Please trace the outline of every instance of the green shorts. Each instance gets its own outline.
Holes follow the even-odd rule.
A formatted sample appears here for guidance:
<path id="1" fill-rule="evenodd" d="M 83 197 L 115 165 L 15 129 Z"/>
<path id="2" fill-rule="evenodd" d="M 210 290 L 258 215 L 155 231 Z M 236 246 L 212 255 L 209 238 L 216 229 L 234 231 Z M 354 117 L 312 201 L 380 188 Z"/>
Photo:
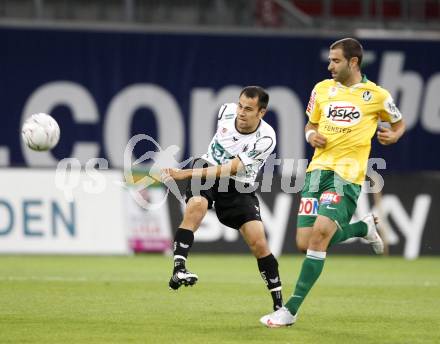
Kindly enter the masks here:
<path id="1" fill-rule="evenodd" d="M 350 183 L 343 179 L 333 171 L 327 170 L 314 170 L 306 174 L 305 184 L 301 194 L 301 200 L 297 220 L 297 228 L 312 227 L 318 215 L 322 215 L 331 219 L 341 226 L 349 223 L 356 209 L 357 202 L 361 189 L 361 185 Z"/>

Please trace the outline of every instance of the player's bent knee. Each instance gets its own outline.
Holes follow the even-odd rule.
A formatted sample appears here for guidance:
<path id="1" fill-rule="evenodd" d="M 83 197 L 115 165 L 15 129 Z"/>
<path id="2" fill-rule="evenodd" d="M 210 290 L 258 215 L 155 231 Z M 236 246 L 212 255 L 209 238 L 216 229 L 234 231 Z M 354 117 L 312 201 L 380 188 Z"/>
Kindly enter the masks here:
<path id="1" fill-rule="evenodd" d="M 195 214 L 199 213 L 204 215 L 206 212 L 208 208 L 208 202 L 205 197 L 199 196 L 194 196 L 196 197 L 191 197 L 187 204 L 186 211 L 184 212 Z"/>
<path id="2" fill-rule="evenodd" d="M 319 235 L 324 237 L 328 236 L 332 234 L 336 225 L 331 219 L 325 217 L 321 219 L 319 220 L 321 221 L 317 221 L 314 223 L 311 235 L 312 237 L 315 236 L 315 237 Z"/>
<path id="3" fill-rule="evenodd" d="M 206 213 L 208 208 L 208 204 L 207 200 L 203 197 L 192 197 L 188 202 L 185 211 L 182 223 L 181 223 L 180 227 L 189 229 L 193 230 L 197 230 Z"/>
<path id="4" fill-rule="evenodd" d="M 308 249 L 323 251 L 326 250 L 327 247 L 332 235 L 333 235 L 334 231 L 331 227 L 320 224 L 315 224 L 313 228 L 311 236 L 308 245 Z"/>
<path id="5" fill-rule="evenodd" d="M 270 254 L 270 250 L 268 246 L 267 241 L 264 239 L 259 239 L 249 243 L 249 246 L 252 252 L 256 258 L 261 258 L 266 256 Z"/>

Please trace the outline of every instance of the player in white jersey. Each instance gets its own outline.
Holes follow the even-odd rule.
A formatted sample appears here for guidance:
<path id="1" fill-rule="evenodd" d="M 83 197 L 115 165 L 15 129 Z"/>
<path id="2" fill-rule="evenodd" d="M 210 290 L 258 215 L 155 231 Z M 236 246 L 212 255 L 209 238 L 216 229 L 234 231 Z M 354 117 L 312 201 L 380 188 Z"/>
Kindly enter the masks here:
<path id="1" fill-rule="evenodd" d="M 210 144 L 207 153 L 202 156 L 202 159 L 213 165 L 223 165 L 229 162 L 237 156 L 245 167 L 230 177 L 237 181 L 253 185 L 259 170 L 263 165 L 269 155 L 273 152 L 276 142 L 275 132 L 271 126 L 261 119 L 257 127 L 253 132 L 245 133 L 241 132 L 237 129 L 236 124 L 238 105 L 234 103 L 224 104 L 220 109 L 218 119 L 217 131 Z"/>
<path id="2" fill-rule="evenodd" d="M 175 235 L 174 242 L 174 269 L 169 284 L 170 288 L 177 290 L 181 285 L 194 285 L 198 279 L 197 275 L 187 270 L 185 264 L 194 239 L 194 233 L 198 228 L 208 209 L 214 205 L 218 219 L 222 224 L 239 230 L 257 260 L 259 271 L 272 296 L 274 311 L 282 306 L 281 283 L 278 270 L 278 262 L 269 249 L 259 211 L 259 203 L 254 190 L 255 177 L 277 144 L 274 129 L 262 119 L 266 112 L 269 96 L 260 86 L 250 86 L 243 89 L 240 94 L 238 104 L 224 104 L 219 110 L 217 130 L 208 148 L 208 152 L 195 161 L 191 169 L 164 169 L 161 176 L 165 180 L 171 178 L 175 180 L 190 179 L 186 193 L 187 205 L 183 219 Z"/>

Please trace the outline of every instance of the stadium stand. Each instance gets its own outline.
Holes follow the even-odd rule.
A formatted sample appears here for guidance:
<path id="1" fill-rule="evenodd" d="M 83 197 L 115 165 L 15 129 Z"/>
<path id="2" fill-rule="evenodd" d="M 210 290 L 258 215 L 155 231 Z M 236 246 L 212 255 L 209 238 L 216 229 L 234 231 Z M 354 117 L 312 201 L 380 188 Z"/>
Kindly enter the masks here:
<path id="1" fill-rule="evenodd" d="M 440 1 L 436 0 L 293 0 L 159 0 L 109 0 L 105 1 L 95 0 L 2 0 L 0 4 L 0 22 L 15 20 L 50 21 L 79 21 L 116 22 L 149 25 L 161 25 L 174 26 L 178 25 L 228 27 L 268 27 L 281 29 L 292 28 L 311 28 L 353 29 L 361 27 L 424 30 L 440 29 Z"/>

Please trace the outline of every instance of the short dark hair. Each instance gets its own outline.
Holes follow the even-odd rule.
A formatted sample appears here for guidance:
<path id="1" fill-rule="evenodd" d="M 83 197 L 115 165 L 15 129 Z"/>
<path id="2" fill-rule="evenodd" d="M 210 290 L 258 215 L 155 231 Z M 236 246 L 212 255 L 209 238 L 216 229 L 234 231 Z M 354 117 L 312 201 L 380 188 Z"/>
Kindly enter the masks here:
<path id="1" fill-rule="evenodd" d="M 359 41 L 353 38 L 345 38 L 340 40 L 339 40 L 330 45 L 330 49 L 336 49 L 341 48 L 343 52 L 344 57 L 349 61 L 351 58 L 356 57 L 358 58 L 358 65 L 360 69 L 362 61 L 363 53 L 363 48 Z"/>
<path id="2" fill-rule="evenodd" d="M 244 94 L 245 96 L 249 98 L 253 98 L 258 97 L 258 103 L 259 109 L 266 108 L 267 108 L 269 101 L 269 96 L 268 94 L 262 87 L 258 86 L 247 86 L 241 91 L 240 96 Z"/>

